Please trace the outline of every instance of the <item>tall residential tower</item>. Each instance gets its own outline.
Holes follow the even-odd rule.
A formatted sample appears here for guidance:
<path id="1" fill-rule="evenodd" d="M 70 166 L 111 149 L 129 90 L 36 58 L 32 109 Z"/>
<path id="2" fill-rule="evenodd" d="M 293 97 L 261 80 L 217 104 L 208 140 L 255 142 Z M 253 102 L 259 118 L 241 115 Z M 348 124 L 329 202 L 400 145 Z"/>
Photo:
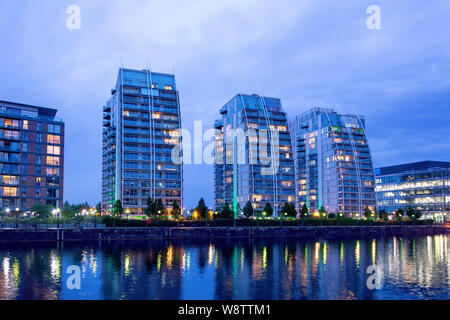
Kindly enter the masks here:
<path id="1" fill-rule="evenodd" d="M 296 187 L 297 207 L 301 208 L 306 202 L 310 213 L 317 211 L 323 206 L 330 213 L 341 213 L 352 216 L 360 216 L 368 206 L 373 211 L 375 207 L 375 197 L 374 188 L 375 180 L 371 156 L 365 133 L 365 119 L 361 116 L 339 114 L 331 109 L 315 108 L 295 118 L 291 123 L 291 129 L 295 159 L 296 177 Z"/>
<path id="2" fill-rule="evenodd" d="M 148 70 L 135 70 L 120 68 L 118 76 L 116 86 L 111 92 L 111 97 L 103 108 L 104 113 L 103 132 L 103 163 L 102 206 L 104 210 L 110 210 L 114 204 L 116 200 L 121 200 L 123 208 L 133 214 L 143 214 L 146 202 L 149 197 L 155 200 L 161 198 L 165 206 L 172 207 L 174 200 L 182 208 L 183 176 L 183 168 L 181 163 L 172 159 L 172 152 L 175 146 L 180 145 L 180 138 L 181 120 L 179 98 L 174 75 L 152 72 Z"/>
<path id="3" fill-rule="evenodd" d="M 294 202 L 294 163 L 291 142 L 286 115 L 282 108 L 279 99 L 252 95 L 238 94 L 220 109 L 221 117 L 215 124 L 217 131 L 216 141 L 215 178 L 215 210 L 219 210 L 226 204 L 232 205 L 235 213 L 244 207 L 247 201 L 251 201 L 256 213 L 261 213 L 266 204 L 270 203 L 274 211 L 274 215 L 279 214 L 285 202 Z"/>
<path id="4" fill-rule="evenodd" d="M 64 123 L 56 117 L 57 110 L 53 109 L 4 101 L 0 101 L 0 206 L 3 210 L 10 211 L 18 209 L 24 211 L 28 211 L 35 205 L 42 204 L 51 206 L 55 208 L 61 208 L 63 201 L 64 132 Z"/>

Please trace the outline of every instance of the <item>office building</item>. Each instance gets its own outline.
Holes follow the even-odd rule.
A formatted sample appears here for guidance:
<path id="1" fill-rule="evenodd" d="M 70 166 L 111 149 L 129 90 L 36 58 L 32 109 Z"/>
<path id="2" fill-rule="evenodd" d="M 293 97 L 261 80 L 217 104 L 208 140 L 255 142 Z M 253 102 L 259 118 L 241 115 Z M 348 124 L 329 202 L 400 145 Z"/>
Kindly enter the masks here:
<path id="1" fill-rule="evenodd" d="M 263 209 L 267 202 L 271 204 L 275 216 L 279 216 L 282 206 L 287 202 L 294 202 L 294 165 L 291 142 L 286 114 L 283 110 L 279 99 L 254 95 L 238 94 L 220 109 L 221 118 L 215 122 L 216 131 L 217 129 L 214 172 L 215 176 L 215 208 L 219 212 L 225 204 L 230 205 L 236 214 L 240 212 L 249 200 L 252 204 L 256 215 L 263 214 Z"/>
<path id="2" fill-rule="evenodd" d="M 111 92 L 111 96 L 103 109 L 104 113 L 103 132 L 103 162 L 102 205 L 104 210 L 111 210 L 116 200 L 120 200 L 125 211 L 134 214 L 143 214 L 149 197 L 155 200 L 161 198 L 166 208 L 171 208 L 174 201 L 182 208 L 183 186 L 183 170 L 182 163 L 172 159 L 172 151 L 180 142 L 181 119 L 179 98 L 174 75 L 154 72 L 147 70 L 134 70 L 121 68 L 118 74 L 116 86 Z"/>
<path id="3" fill-rule="evenodd" d="M 425 161 L 420 162 L 397 165 L 379 168 L 376 169 L 376 193 L 378 210 L 385 210 L 391 214 L 400 209 L 406 210 L 407 207 L 412 207 L 421 211 L 424 218 L 432 218 L 436 220 L 450 219 L 450 162 Z"/>
<path id="4" fill-rule="evenodd" d="M 64 149 L 64 123 L 56 117 L 57 110 L 12 102 L 0 101 L 0 206 L 4 212 L 13 210 L 28 211 L 35 205 L 43 204 L 58 208 L 62 207 L 63 199 Z"/>
<path id="5" fill-rule="evenodd" d="M 295 163 L 296 179 L 296 197 L 297 207 L 300 208 L 306 203 L 310 213 L 316 213 L 323 207 L 328 213 L 343 214 L 353 217 L 360 217 L 366 207 L 375 210 L 375 198 L 374 187 L 375 181 L 371 156 L 365 133 L 365 119 L 361 116 L 339 114 L 331 109 L 315 108 L 298 116 L 292 120 L 291 125 Z"/>

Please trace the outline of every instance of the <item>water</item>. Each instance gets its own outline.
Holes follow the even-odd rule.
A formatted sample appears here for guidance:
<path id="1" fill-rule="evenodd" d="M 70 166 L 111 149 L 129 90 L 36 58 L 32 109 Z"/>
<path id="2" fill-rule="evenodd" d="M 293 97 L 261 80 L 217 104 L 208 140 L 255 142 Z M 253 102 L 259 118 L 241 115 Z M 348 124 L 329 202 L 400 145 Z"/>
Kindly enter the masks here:
<path id="1" fill-rule="evenodd" d="M 203 241 L 161 241 L 126 243 L 65 244 L 58 248 L 56 244 L 40 245 L 0 245 L 0 299 L 450 299 L 449 234 L 416 238 L 400 237 L 335 241 L 325 240 L 312 241 L 294 240 L 225 240 Z M 71 264 L 81 267 L 81 290 L 68 290 L 67 283 L 69 276 L 67 269 Z M 370 290 L 367 286 L 367 268 L 374 264 L 378 265 L 381 275 L 381 289 Z"/>

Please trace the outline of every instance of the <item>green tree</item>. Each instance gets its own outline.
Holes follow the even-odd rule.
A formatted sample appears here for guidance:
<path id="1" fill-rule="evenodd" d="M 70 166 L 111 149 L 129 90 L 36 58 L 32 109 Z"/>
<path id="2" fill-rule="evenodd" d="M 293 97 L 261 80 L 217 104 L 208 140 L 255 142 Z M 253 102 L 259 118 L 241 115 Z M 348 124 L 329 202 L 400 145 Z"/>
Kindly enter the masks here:
<path id="1" fill-rule="evenodd" d="M 416 211 L 413 207 L 409 206 L 406 209 L 406 214 L 411 220 L 415 215 Z"/>
<path id="2" fill-rule="evenodd" d="M 123 209 L 122 204 L 120 200 L 117 200 L 114 204 L 113 208 L 112 209 L 111 214 L 114 219 L 120 218 L 123 214 Z"/>
<path id="3" fill-rule="evenodd" d="M 300 217 L 303 218 L 307 218 L 309 214 L 308 208 L 306 204 L 307 203 L 304 203 L 300 212 Z"/>
<path id="4" fill-rule="evenodd" d="M 253 207 L 250 201 L 248 201 L 245 206 L 244 205 L 243 212 L 244 216 L 248 217 L 246 218 L 252 217 L 254 212 Z"/>
<path id="5" fill-rule="evenodd" d="M 146 208 L 144 209 L 144 213 L 149 217 L 155 216 L 156 210 L 156 202 L 153 201 L 151 197 L 148 197 L 146 201 Z"/>
<path id="6" fill-rule="evenodd" d="M 296 209 L 294 204 L 290 202 L 286 202 L 283 206 L 282 211 L 282 217 L 290 217 L 295 218 L 297 213 Z"/>
<path id="7" fill-rule="evenodd" d="M 374 217 L 372 215 L 373 213 L 367 205 L 364 210 L 364 215 L 366 219 L 370 219 Z"/>
<path id="8" fill-rule="evenodd" d="M 102 211 L 102 203 L 100 202 L 98 202 L 95 208 L 96 208 L 97 213 L 101 215 Z"/>
<path id="9" fill-rule="evenodd" d="M 263 216 L 268 217 L 272 217 L 273 213 L 273 209 L 270 203 L 266 203 L 266 204 L 263 210 Z"/>
<path id="10" fill-rule="evenodd" d="M 172 207 L 172 211 L 171 213 L 173 217 L 178 218 L 181 214 L 181 209 L 177 202 L 174 199 Z"/>
<path id="11" fill-rule="evenodd" d="M 73 218 L 77 212 L 75 207 L 68 202 L 64 202 L 63 207 L 61 213 L 62 217 L 67 218 Z"/>
<path id="12" fill-rule="evenodd" d="M 381 209 L 383 210 L 380 210 L 378 214 L 379 214 L 379 218 L 383 221 L 387 221 L 388 217 L 388 213 L 385 209 Z"/>
<path id="13" fill-rule="evenodd" d="M 223 206 L 220 214 L 221 218 L 226 219 L 232 219 L 234 217 L 234 213 L 231 209 L 229 204 L 227 203 L 226 202 Z"/>
<path id="14" fill-rule="evenodd" d="M 159 198 L 156 203 L 156 213 L 158 216 L 165 215 L 166 211 L 164 204 L 161 198 Z"/>
<path id="15" fill-rule="evenodd" d="M 201 198 L 195 210 L 196 210 L 198 214 L 201 219 L 206 219 L 206 217 L 208 213 L 208 209 L 203 198 Z"/>
<path id="16" fill-rule="evenodd" d="M 30 208 L 32 212 L 34 212 L 36 216 L 42 219 L 45 219 L 49 217 L 51 213 L 52 209 L 52 206 L 43 204 L 38 204 L 36 205 L 35 205 Z"/>
<path id="17" fill-rule="evenodd" d="M 321 218 L 325 218 L 327 217 L 327 213 L 326 209 L 322 206 L 321 207 L 319 210 L 320 219 Z"/>
<path id="18" fill-rule="evenodd" d="M 397 209 L 395 213 L 397 220 L 400 220 L 398 221 L 402 220 L 402 218 L 404 215 L 404 210 L 400 208 L 398 209 Z"/>

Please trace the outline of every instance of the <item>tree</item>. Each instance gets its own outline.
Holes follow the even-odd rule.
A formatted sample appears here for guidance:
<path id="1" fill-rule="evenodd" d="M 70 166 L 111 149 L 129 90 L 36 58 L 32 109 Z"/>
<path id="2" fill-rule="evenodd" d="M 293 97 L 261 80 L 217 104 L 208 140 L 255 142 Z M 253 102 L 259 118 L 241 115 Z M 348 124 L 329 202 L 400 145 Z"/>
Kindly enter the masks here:
<path id="1" fill-rule="evenodd" d="M 156 200 L 155 202 L 151 199 L 153 198 L 148 197 L 146 201 L 146 208 L 144 209 L 144 213 L 149 217 L 155 216 L 156 214 Z"/>
<path id="2" fill-rule="evenodd" d="M 307 203 L 304 203 L 300 212 L 300 217 L 303 218 L 307 218 L 309 214 L 308 208 L 306 204 Z"/>
<path id="3" fill-rule="evenodd" d="M 248 201 L 245 206 L 244 205 L 243 212 L 244 216 L 248 217 L 246 218 L 252 217 L 254 212 L 253 207 L 250 201 Z"/>
<path id="4" fill-rule="evenodd" d="M 63 207 L 61 213 L 64 218 L 73 218 L 77 212 L 75 206 L 70 204 L 71 203 L 67 202 L 68 201 L 64 202 Z"/>
<path id="5" fill-rule="evenodd" d="M 368 206 L 366 206 L 364 210 L 364 215 L 366 219 L 368 219 L 373 218 L 372 214 L 373 214 L 372 212 Z"/>
<path id="6" fill-rule="evenodd" d="M 163 215 L 165 215 L 166 210 L 162 200 L 163 199 L 159 198 L 156 203 L 156 209 L 155 207 L 156 212 L 155 212 L 158 216 Z"/>
<path id="7" fill-rule="evenodd" d="M 285 217 L 290 217 L 295 218 L 297 213 L 296 209 L 294 204 L 290 202 L 286 202 L 283 206 L 282 211 L 282 216 Z"/>
<path id="8" fill-rule="evenodd" d="M 123 209 L 122 204 L 120 200 L 117 200 L 114 204 L 114 205 L 112 209 L 111 214 L 114 219 L 119 218 L 123 215 Z"/>
<path id="9" fill-rule="evenodd" d="M 174 199 L 172 207 L 172 212 L 171 212 L 173 217 L 178 218 L 181 214 L 181 209 L 177 202 Z"/>
<path id="10" fill-rule="evenodd" d="M 234 217 L 234 213 L 231 209 L 229 204 L 227 203 L 225 203 L 220 214 L 223 219 L 232 219 Z"/>
<path id="11" fill-rule="evenodd" d="M 44 219 L 49 217 L 51 213 L 52 207 L 53 206 L 41 204 L 37 204 L 31 207 L 31 211 L 34 212 L 37 217 L 42 218 Z"/>
<path id="12" fill-rule="evenodd" d="M 404 210 L 400 208 L 398 209 L 397 209 L 395 213 L 396 215 L 397 220 L 402 220 L 402 218 L 404 215 Z"/>
<path id="13" fill-rule="evenodd" d="M 388 216 L 388 212 L 384 209 L 383 209 L 379 211 L 379 218 L 383 221 L 387 221 Z"/>
<path id="14" fill-rule="evenodd" d="M 208 209 L 203 198 L 201 198 L 195 210 L 196 210 L 198 214 L 201 219 L 206 219 L 208 213 Z"/>
<path id="15" fill-rule="evenodd" d="M 319 210 L 319 215 L 321 218 L 325 218 L 327 217 L 327 213 L 326 209 L 322 206 L 321 207 Z"/>
<path id="16" fill-rule="evenodd" d="M 102 212 L 102 203 L 100 202 L 98 202 L 96 206 L 96 210 L 98 214 L 101 214 Z"/>
<path id="17" fill-rule="evenodd" d="M 413 220 L 416 220 L 421 218 L 422 214 L 420 211 L 410 206 L 406 209 L 406 213 L 409 218 Z"/>
<path id="18" fill-rule="evenodd" d="M 266 204 L 263 210 L 263 215 L 266 217 L 271 217 L 273 214 L 273 209 L 270 203 L 266 203 Z"/>

